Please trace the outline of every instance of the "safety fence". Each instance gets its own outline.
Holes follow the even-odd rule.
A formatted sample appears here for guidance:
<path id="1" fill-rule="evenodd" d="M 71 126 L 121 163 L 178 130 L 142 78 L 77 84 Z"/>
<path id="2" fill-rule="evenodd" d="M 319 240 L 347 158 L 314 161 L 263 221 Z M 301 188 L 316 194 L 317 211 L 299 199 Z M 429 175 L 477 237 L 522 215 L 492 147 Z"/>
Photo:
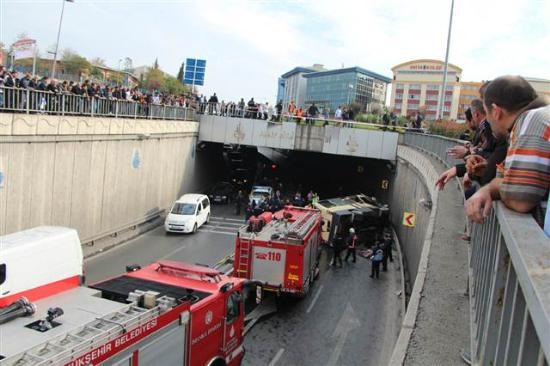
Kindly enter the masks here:
<path id="1" fill-rule="evenodd" d="M 133 118 L 175 120 L 195 120 L 195 109 L 178 106 L 139 103 L 134 101 L 83 96 L 67 93 L 55 93 L 48 91 L 2 87 L 0 91 L 0 111 L 23 113 L 36 113 L 60 115 L 99 116 L 104 116 L 118 118 Z"/>
<path id="2" fill-rule="evenodd" d="M 470 357 L 473 365 L 548 365 L 550 361 L 550 241 L 531 215 L 517 213 L 508 209 L 500 202 L 496 202 L 490 215 L 483 224 L 474 224 L 472 230 L 469 264 L 470 276 L 470 312 L 471 344 Z M 449 167 L 457 162 L 447 156 L 447 149 L 455 145 L 458 141 L 431 135 L 407 134 L 403 136 L 403 143 L 420 149 L 436 157 Z"/>

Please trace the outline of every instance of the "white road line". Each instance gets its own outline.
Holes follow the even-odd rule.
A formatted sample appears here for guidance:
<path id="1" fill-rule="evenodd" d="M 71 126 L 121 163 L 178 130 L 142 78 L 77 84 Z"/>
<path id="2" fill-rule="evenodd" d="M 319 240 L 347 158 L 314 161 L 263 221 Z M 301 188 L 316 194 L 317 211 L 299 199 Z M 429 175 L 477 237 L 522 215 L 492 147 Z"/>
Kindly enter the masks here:
<path id="1" fill-rule="evenodd" d="M 312 309 L 316 302 L 319 297 L 320 294 L 323 288 L 323 285 L 320 285 L 320 286 L 310 305 L 306 311 L 306 313 L 309 313 Z"/>
<path id="2" fill-rule="evenodd" d="M 217 220 L 213 220 L 211 219 L 208 224 L 226 225 L 231 226 L 237 228 L 244 225 L 244 221 L 243 223 L 225 222 L 227 221 Z"/>
<path id="3" fill-rule="evenodd" d="M 227 221 L 244 222 L 244 220 L 242 219 L 235 219 L 223 217 L 211 216 L 211 219 L 214 219 Z"/>
<path id="4" fill-rule="evenodd" d="M 268 366 L 274 366 L 278 361 L 284 352 L 285 351 L 284 348 L 281 348 L 277 353 Z"/>
<path id="5" fill-rule="evenodd" d="M 216 223 L 214 224 L 210 223 L 208 224 L 204 224 L 203 227 L 212 228 L 220 228 L 224 229 L 237 230 L 238 228 L 239 227 L 233 226 L 227 226 L 221 223 L 220 224 Z"/>
<path id="6" fill-rule="evenodd" d="M 174 250 L 159 259 L 168 259 L 176 253 L 186 248 L 186 246 L 188 245 L 184 244 L 182 246 L 177 249 Z"/>
<path id="7" fill-rule="evenodd" d="M 198 231 L 200 232 L 215 233 L 228 235 L 232 236 L 236 236 L 236 233 L 232 232 L 223 231 L 213 230 L 199 229 Z"/>

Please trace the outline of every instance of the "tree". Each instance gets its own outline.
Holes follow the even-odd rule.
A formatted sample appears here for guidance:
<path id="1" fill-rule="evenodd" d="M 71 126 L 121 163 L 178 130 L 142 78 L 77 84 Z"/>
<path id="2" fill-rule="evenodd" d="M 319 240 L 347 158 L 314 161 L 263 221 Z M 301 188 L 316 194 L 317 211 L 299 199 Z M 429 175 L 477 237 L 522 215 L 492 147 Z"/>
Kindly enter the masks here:
<path id="1" fill-rule="evenodd" d="M 380 115 L 383 110 L 382 105 L 378 103 L 372 103 L 371 106 L 371 113 L 378 115 Z"/>
<path id="2" fill-rule="evenodd" d="M 148 89 L 162 89 L 165 87 L 165 83 L 164 76 L 163 72 L 157 68 L 153 68 L 146 71 L 144 78 L 144 87 Z"/>
<path id="3" fill-rule="evenodd" d="M 153 65 L 153 69 L 154 69 L 158 70 L 159 68 L 158 58 L 156 58 Z"/>
<path id="4" fill-rule="evenodd" d="M 97 79 L 99 78 L 103 78 L 103 74 L 100 68 L 96 66 L 92 66 L 90 75 Z"/>
<path id="5" fill-rule="evenodd" d="M 132 73 L 134 72 L 133 61 L 130 57 L 125 57 L 123 61 L 123 70 L 127 72 Z"/>
<path id="6" fill-rule="evenodd" d="M 182 64 L 179 69 L 179 70 L 177 74 L 177 80 L 180 80 L 178 81 L 183 82 L 183 78 L 184 74 L 183 64 Z"/>
<path id="7" fill-rule="evenodd" d="M 90 58 L 90 62 L 93 66 L 97 66 L 108 67 L 106 66 L 106 62 L 103 58 L 99 57 L 95 57 L 91 59 Z"/>
<path id="8" fill-rule="evenodd" d="M 182 82 L 178 79 L 172 76 L 166 74 L 165 78 L 163 91 L 168 92 L 168 93 L 177 95 L 187 93 L 189 88 L 182 84 Z"/>
<path id="9" fill-rule="evenodd" d="M 80 75 L 81 74 L 86 74 L 90 73 L 92 65 L 90 63 L 87 59 L 79 55 L 75 52 L 69 49 L 63 50 L 62 60 L 64 68 L 67 72 Z"/>

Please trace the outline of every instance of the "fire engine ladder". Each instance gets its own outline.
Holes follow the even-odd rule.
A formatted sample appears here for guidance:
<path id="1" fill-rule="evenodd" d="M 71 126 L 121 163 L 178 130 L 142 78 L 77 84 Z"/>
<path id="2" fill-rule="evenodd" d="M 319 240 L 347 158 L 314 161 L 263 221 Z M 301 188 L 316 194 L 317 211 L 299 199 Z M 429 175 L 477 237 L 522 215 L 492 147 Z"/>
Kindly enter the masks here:
<path id="1" fill-rule="evenodd" d="M 249 273 L 249 268 L 251 257 L 250 259 L 253 236 L 250 237 L 245 239 L 246 238 L 241 237 L 239 249 L 239 254 L 237 272 L 237 277 L 243 278 L 247 278 Z"/>
<path id="2" fill-rule="evenodd" d="M 301 219 L 296 221 L 288 228 L 288 232 L 296 236 L 301 239 L 305 236 L 315 221 L 315 217 L 313 213 L 309 213 L 301 218 Z"/>
<path id="3" fill-rule="evenodd" d="M 130 304 L 120 310 L 94 320 L 75 330 L 50 340 L 26 351 L 0 361 L 0 366 L 17 366 L 21 365 L 30 366 L 61 365 L 68 363 L 82 355 L 95 349 L 134 328 L 140 324 L 143 324 L 160 315 L 166 309 L 165 302 L 153 308 L 147 309 Z M 159 302 L 164 298 L 174 300 L 166 297 L 160 297 Z"/>

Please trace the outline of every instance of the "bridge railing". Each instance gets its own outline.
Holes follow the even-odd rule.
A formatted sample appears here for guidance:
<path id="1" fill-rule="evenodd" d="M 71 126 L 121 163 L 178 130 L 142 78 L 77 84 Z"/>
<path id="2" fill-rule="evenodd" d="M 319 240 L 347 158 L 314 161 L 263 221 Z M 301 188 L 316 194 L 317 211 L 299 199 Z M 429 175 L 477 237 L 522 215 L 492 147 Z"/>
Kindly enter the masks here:
<path id="1" fill-rule="evenodd" d="M 138 103 L 134 101 L 83 96 L 67 93 L 56 93 L 31 89 L 24 89 L 5 87 L 0 87 L 0 111 L 23 113 L 37 113 L 74 116 L 102 116 L 118 118 L 178 120 L 195 120 L 195 109 L 177 106 Z"/>
<path id="2" fill-rule="evenodd" d="M 493 205 L 492 213 L 483 224 L 473 224 L 469 262 L 470 288 L 471 361 L 475 365 L 548 365 L 550 361 L 550 241 L 531 215 L 517 213 L 508 209 L 502 203 L 498 202 Z M 447 156 L 447 149 L 457 144 L 458 140 L 454 140 L 432 135 L 416 134 L 405 134 L 402 140 L 404 144 L 418 148 L 435 156 L 448 167 L 457 162 Z"/>

